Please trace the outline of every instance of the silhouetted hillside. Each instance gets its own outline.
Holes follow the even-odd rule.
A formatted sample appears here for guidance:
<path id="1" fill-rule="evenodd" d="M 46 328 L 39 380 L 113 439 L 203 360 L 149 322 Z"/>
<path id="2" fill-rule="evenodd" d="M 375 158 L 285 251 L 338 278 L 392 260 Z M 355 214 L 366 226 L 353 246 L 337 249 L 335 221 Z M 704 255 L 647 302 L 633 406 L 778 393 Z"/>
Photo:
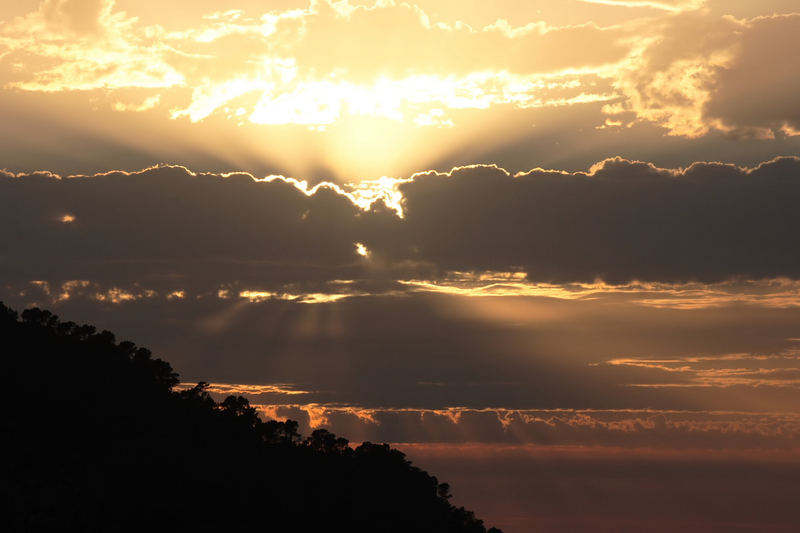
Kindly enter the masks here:
<path id="1" fill-rule="evenodd" d="M 59 320 L 50 312 L 31 308 L 20 316 L 0 303 L 0 353 L 2 357 L 2 412 L 0 439 L 5 445 L 0 484 L 0 528 L 4 531 L 148 531 L 168 529 L 175 531 L 232 531 L 244 527 L 251 531 L 446 532 L 484 533 L 487 529 L 471 513 L 448 503 L 448 486 L 409 463 L 401 452 L 382 445 L 366 443 L 353 450 L 346 440 L 320 429 L 305 439 L 297 433 L 297 422 L 262 422 L 245 398 L 232 396 L 217 404 L 200 386 L 181 392 L 172 391 L 179 379 L 168 363 L 152 357 L 150 352 L 129 342 L 116 343 L 113 334 Z"/>

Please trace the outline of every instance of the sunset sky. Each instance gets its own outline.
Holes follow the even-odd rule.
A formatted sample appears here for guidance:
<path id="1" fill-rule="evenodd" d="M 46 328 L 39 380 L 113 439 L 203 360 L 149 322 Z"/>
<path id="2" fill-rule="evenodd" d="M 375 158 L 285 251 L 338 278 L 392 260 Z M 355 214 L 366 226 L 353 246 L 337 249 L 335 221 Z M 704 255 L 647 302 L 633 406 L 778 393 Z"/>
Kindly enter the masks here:
<path id="1" fill-rule="evenodd" d="M 216 394 L 245 394 L 266 417 L 299 419 L 303 432 L 322 426 L 352 440 L 390 442 L 452 487 L 456 503 L 506 531 L 792 531 L 800 515 L 800 208 L 800 4 L 795 0 L 377 0 L 174 0 L 21 0 L 0 5 L 0 289 L 0 300 L 19 309 L 38 304 L 69 320 L 94 324 L 151 349 L 174 366 L 187 384 L 207 380 Z"/>

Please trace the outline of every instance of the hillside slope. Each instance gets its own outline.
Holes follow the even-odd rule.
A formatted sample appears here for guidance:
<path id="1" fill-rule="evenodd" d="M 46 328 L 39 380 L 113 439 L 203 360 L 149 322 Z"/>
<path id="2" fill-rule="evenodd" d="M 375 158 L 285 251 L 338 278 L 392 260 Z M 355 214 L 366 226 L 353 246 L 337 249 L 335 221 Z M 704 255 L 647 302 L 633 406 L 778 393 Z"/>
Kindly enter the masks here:
<path id="1" fill-rule="evenodd" d="M 0 303 L 0 338 L 2 414 L 0 421 L 0 437 L 7 449 L 0 471 L 0 528 L 4 531 L 133 531 L 170 529 L 174 531 L 228 531 L 245 527 L 252 531 L 446 532 L 485 533 L 487 528 L 468 511 L 449 504 L 448 486 L 408 462 L 402 453 L 385 445 L 365 443 L 354 449 L 344 440 L 322 429 L 305 438 L 298 434 L 296 422 L 262 422 L 244 398 L 232 396 L 217 404 L 204 390 L 203 385 L 177 393 L 178 376 L 167 363 L 129 342 L 117 343 L 111 333 L 62 321 L 48 311 L 29 309 L 20 316 Z"/>

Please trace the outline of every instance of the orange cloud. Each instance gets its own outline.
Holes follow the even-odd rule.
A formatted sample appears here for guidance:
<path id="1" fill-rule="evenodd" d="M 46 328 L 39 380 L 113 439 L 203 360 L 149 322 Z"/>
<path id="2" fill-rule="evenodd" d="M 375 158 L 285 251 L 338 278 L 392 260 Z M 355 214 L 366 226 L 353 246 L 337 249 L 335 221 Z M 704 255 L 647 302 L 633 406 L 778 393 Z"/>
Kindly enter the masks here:
<path id="1" fill-rule="evenodd" d="M 307 403 L 258 403 L 258 396 L 264 394 L 257 386 L 219 386 L 211 384 L 212 392 L 250 395 L 260 412 L 270 418 L 299 420 L 305 432 L 322 427 L 338 431 L 347 427 L 348 434 L 358 440 L 430 443 L 443 442 L 487 442 L 511 445 L 599 446 L 661 450 L 722 448 L 729 451 L 761 447 L 778 450 L 794 450 L 800 441 L 800 416 L 796 413 L 785 413 L 627 409 L 609 410 L 473 408 L 456 407 L 436 409 L 404 408 L 368 408 L 335 404 Z"/>

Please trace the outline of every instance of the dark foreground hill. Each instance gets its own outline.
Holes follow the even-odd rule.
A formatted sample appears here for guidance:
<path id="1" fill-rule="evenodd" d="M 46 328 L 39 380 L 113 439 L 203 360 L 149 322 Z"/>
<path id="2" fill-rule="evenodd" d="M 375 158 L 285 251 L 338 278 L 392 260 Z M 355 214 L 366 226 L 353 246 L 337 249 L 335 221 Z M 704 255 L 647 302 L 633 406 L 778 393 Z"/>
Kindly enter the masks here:
<path id="1" fill-rule="evenodd" d="M 21 317 L 0 303 L 0 401 L 0 439 L 5 449 L 0 466 L 0 531 L 225 531 L 306 532 L 445 532 L 486 533 L 483 524 L 472 513 L 449 504 L 448 486 L 409 463 L 400 452 L 384 445 L 366 443 L 354 449 L 343 439 L 321 429 L 304 439 L 297 432 L 297 422 L 262 422 L 244 398 L 231 396 L 218 404 L 199 386 L 185 392 L 172 390 L 179 380 L 168 363 L 152 357 L 149 351 L 128 342 L 117 343 L 111 333 L 59 320 L 54 314 L 37 309 L 26 310 Z"/>

